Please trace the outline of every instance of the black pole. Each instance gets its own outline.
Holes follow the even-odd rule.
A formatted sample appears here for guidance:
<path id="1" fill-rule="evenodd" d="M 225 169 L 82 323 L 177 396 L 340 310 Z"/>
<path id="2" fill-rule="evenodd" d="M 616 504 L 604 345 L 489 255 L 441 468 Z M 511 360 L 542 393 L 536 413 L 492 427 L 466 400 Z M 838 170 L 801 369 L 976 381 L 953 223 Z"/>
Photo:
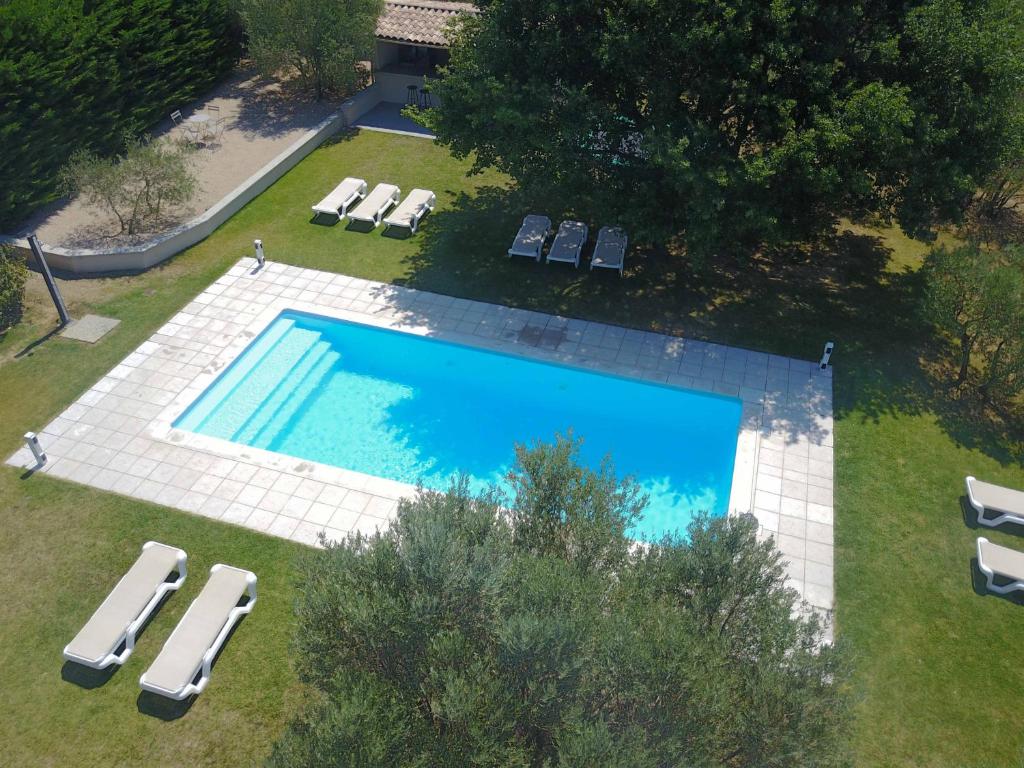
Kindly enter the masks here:
<path id="1" fill-rule="evenodd" d="M 38 264 L 51 297 L 59 314 L 61 326 L 67 325 L 71 320 L 61 295 L 43 254 L 37 235 L 33 234 L 28 237 L 29 245 Z"/>

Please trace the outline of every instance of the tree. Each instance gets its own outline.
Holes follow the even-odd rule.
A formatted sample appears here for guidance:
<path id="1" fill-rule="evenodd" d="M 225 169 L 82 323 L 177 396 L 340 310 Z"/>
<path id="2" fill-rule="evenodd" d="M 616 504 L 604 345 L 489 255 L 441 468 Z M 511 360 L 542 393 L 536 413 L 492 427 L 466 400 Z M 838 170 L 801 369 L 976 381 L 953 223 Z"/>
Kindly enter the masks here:
<path id="1" fill-rule="evenodd" d="M 12 246 L 0 243 L 0 333 L 4 332 L 19 322 L 22 316 L 23 306 L 24 290 L 28 275 L 28 270 L 25 258 L 19 255 Z"/>
<path id="2" fill-rule="evenodd" d="M 1022 13 L 1009 0 L 902 2 L 815 2 L 736 0 L 712 3 L 681 3 L 668 0 L 490 0 L 477 17 L 463 17 L 453 34 L 451 61 L 435 88 L 440 105 L 420 118 L 459 156 L 474 156 L 476 168 L 496 166 L 527 187 L 549 186 L 597 219 L 624 221 L 638 237 L 654 242 L 682 233 L 694 258 L 726 248 L 809 238 L 833 225 L 838 215 L 898 216 L 908 229 L 919 234 L 935 221 L 957 216 L 976 185 L 992 170 L 1003 136 L 1001 116 L 1024 71 L 1015 41 Z"/>
<path id="3" fill-rule="evenodd" d="M 758 543 L 752 521 L 698 518 L 685 539 L 670 539 L 639 549 L 624 533 L 645 502 L 634 483 L 616 480 L 609 463 L 596 472 L 580 467 L 576 443 L 560 440 L 556 445 L 517 449 L 518 462 L 510 477 L 511 493 L 470 497 L 465 481 L 443 494 L 422 491 L 414 501 L 403 501 L 389 531 L 368 538 L 357 535 L 307 557 L 300 570 L 295 667 L 313 694 L 274 748 L 269 764 L 276 767 L 412 765 L 421 766 L 648 766 L 847 765 L 842 734 L 848 722 L 841 652 L 820 644 L 818 621 L 794 615 L 796 594 L 785 586 L 785 571 L 771 542 Z"/>
<path id="4" fill-rule="evenodd" d="M 159 219 L 166 205 L 184 205 L 195 196 L 197 181 L 191 165 L 192 151 L 185 143 L 133 138 L 126 134 L 124 154 L 120 157 L 103 157 L 86 150 L 77 150 L 61 171 L 62 187 L 66 194 L 80 195 L 86 204 L 107 208 L 121 224 L 119 234 L 138 235 L 146 223 Z"/>
<path id="5" fill-rule="evenodd" d="M 941 247 L 933 250 L 926 259 L 924 271 L 926 285 L 925 308 L 927 314 L 941 329 L 955 338 L 958 345 L 958 372 L 955 383 L 958 389 L 973 381 L 982 395 L 989 399 L 1011 400 L 1024 392 L 1024 247 L 1011 247 L 1001 251 L 983 249 L 973 244 L 950 250 Z"/>
<path id="6" fill-rule="evenodd" d="M 240 0 L 240 13 L 249 41 L 249 51 L 259 67 L 268 74 L 293 66 L 318 101 L 328 90 L 337 89 L 348 91 L 355 89 L 365 75 L 360 62 L 371 59 L 374 52 L 376 23 L 383 6 L 382 0 Z"/>

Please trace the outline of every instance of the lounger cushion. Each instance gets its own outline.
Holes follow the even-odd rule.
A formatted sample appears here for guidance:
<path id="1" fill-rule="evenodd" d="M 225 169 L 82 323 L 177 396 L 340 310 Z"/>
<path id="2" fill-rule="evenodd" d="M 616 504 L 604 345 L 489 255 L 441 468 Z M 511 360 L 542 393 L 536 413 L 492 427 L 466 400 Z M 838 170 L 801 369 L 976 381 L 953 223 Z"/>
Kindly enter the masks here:
<path id="1" fill-rule="evenodd" d="M 153 597 L 159 587 L 176 568 L 179 554 L 179 549 L 155 544 L 146 548 L 67 647 L 66 652 L 76 657 L 98 663 L 113 650 L 130 625 L 141 613 Z"/>
<path id="2" fill-rule="evenodd" d="M 390 184 L 378 184 L 360 203 L 349 215 L 350 219 L 372 220 L 383 206 L 393 200 L 394 196 L 398 191 L 398 187 Z"/>
<path id="3" fill-rule="evenodd" d="M 979 546 L 980 560 L 995 573 L 1015 581 L 1024 581 L 1024 552 L 994 544 L 988 541 L 980 541 Z"/>
<path id="4" fill-rule="evenodd" d="M 424 189 L 413 189 L 405 199 L 384 219 L 384 223 L 390 226 L 400 226 L 411 227 L 425 207 L 432 205 L 435 199 L 434 193 Z"/>
<path id="5" fill-rule="evenodd" d="M 599 232 L 598 240 L 592 258 L 592 264 L 598 266 L 612 266 L 617 267 L 624 262 L 625 250 L 627 240 L 624 231 L 618 228 L 606 227 Z"/>
<path id="6" fill-rule="evenodd" d="M 980 481 L 973 479 L 971 483 L 971 490 L 975 499 L 990 511 L 1024 516 L 1024 492 Z"/>
<path id="7" fill-rule="evenodd" d="M 512 246 L 509 250 L 509 254 L 536 257 L 537 252 L 542 246 L 551 228 L 551 220 L 545 216 L 531 214 L 525 217 Z"/>
<path id="8" fill-rule="evenodd" d="M 316 211 L 327 213 L 338 213 L 343 205 L 356 193 L 365 187 L 365 181 L 352 177 L 347 177 L 329 194 L 321 201 L 312 208 Z"/>
<path id="9" fill-rule="evenodd" d="M 165 644 L 160 653 L 145 673 L 146 684 L 171 692 L 179 691 L 191 682 L 202 663 L 204 655 L 213 644 L 228 618 L 229 614 L 246 591 L 248 572 L 233 568 L 222 568 L 212 572 L 200 595 L 195 599 Z"/>

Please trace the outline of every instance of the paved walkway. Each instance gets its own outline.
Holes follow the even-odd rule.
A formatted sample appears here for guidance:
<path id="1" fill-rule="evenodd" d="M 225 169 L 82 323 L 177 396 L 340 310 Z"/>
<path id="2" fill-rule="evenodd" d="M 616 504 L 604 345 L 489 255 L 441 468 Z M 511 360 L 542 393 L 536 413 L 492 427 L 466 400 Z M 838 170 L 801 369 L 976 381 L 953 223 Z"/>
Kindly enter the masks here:
<path id="1" fill-rule="evenodd" d="M 283 309 L 288 308 L 705 391 L 742 398 L 743 413 L 729 513 L 753 512 L 762 537 L 772 536 L 785 557 L 792 584 L 812 607 L 830 610 L 833 604 L 833 475 L 831 370 L 819 371 L 813 363 L 741 349 L 445 296 L 272 262 L 257 272 L 252 259 L 242 259 L 40 432 L 40 440 L 50 459 L 41 472 L 315 545 L 321 532 L 334 539 L 354 530 L 373 531 L 394 516 L 398 499 L 414 492 L 412 486 L 174 429 L 172 423 Z M 24 468 L 35 465 L 27 448 L 20 449 L 7 462 Z"/>
<path id="2" fill-rule="evenodd" d="M 296 92 L 292 84 L 259 77 L 250 70 L 237 72 L 200 99 L 180 107 L 183 117 L 204 112 L 215 118 L 209 107 L 217 107 L 226 127 L 220 140 L 198 149 L 194 157 L 199 191 L 188 207 L 173 212 L 164 222 L 134 239 L 116 235 L 119 227 L 113 215 L 101 209 L 85 205 L 77 200 L 57 202 L 36 213 L 13 234 L 21 237 L 35 231 L 43 243 L 50 246 L 99 247 L 143 241 L 211 207 L 338 108 L 340 103 L 328 101 L 314 102 L 305 94 Z M 181 137 L 181 128 L 175 128 L 169 117 L 151 130 L 153 137 Z"/>
<path id="3" fill-rule="evenodd" d="M 354 126 L 364 129 L 415 135 L 433 139 L 433 134 L 423 126 L 401 114 L 405 105 L 391 102 L 381 102 L 354 122 Z"/>

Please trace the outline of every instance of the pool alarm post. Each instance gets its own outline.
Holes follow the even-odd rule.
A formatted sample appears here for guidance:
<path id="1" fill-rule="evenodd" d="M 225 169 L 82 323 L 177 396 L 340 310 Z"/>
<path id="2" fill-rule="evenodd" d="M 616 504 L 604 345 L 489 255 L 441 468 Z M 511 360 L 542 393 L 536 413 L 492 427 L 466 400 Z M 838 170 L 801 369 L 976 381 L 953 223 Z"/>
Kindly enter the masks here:
<path id="1" fill-rule="evenodd" d="M 835 344 L 831 340 L 825 344 L 822 356 L 819 365 L 820 370 L 825 370 L 829 364 L 831 355 L 833 352 Z"/>

